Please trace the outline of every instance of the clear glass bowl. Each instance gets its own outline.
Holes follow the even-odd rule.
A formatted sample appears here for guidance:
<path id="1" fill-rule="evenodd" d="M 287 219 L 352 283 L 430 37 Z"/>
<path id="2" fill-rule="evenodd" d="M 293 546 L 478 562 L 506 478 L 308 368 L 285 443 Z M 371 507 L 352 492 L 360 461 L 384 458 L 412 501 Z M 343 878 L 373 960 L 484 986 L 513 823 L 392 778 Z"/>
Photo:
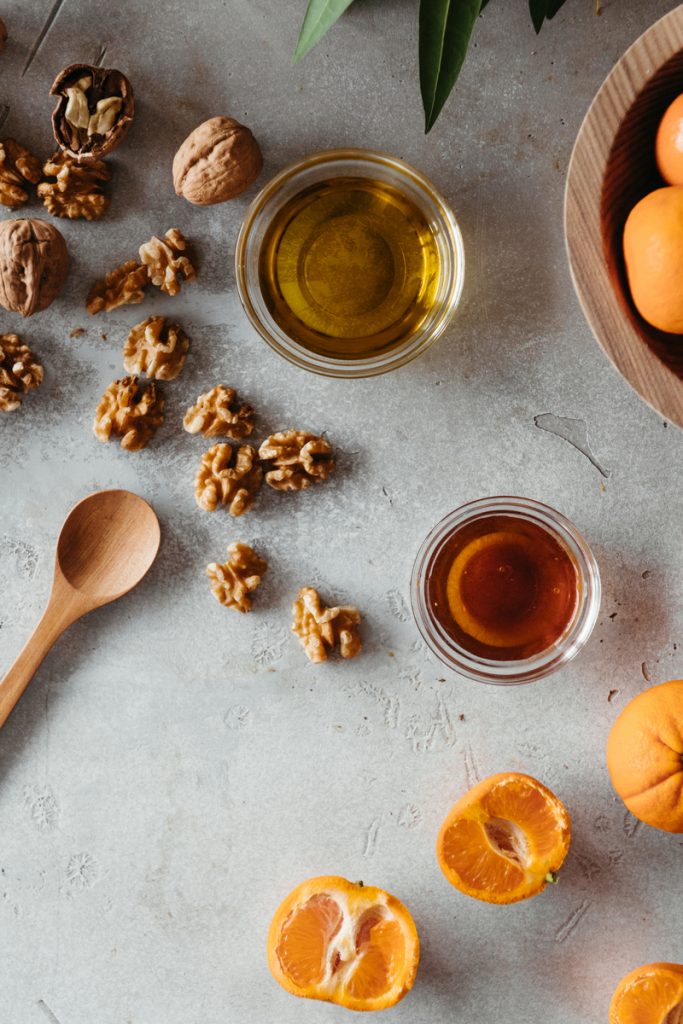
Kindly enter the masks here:
<path id="1" fill-rule="evenodd" d="M 482 499 L 461 506 L 444 517 L 431 531 L 420 548 L 414 565 L 411 582 L 411 604 L 416 623 L 424 641 L 435 656 L 451 669 L 478 681 L 502 685 L 511 685 L 530 682 L 554 672 L 572 660 L 588 640 L 598 616 L 601 596 L 601 586 L 598 566 L 589 546 L 572 522 L 551 507 L 527 498 L 502 496 Z M 531 657 L 521 660 L 493 660 L 475 655 L 458 644 L 435 617 L 427 601 L 427 582 L 436 558 L 450 538 L 466 524 L 493 515 L 505 515 L 522 519 L 546 530 L 569 554 L 576 568 L 579 592 L 575 611 L 563 634 L 549 647 Z"/>
<path id="2" fill-rule="evenodd" d="M 464 281 L 464 251 L 461 233 L 454 215 L 446 202 L 426 178 L 398 159 L 381 153 L 357 149 L 341 149 L 316 153 L 286 168 L 267 183 L 252 203 L 245 216 L 237 241 L 235 255 L 236 278 L 239 296 L 249 320 L 268 344 L 289 361 L 307 370 L 328 376 L 354 378 L 381 374 L 409 362 L 428 348 L 443 332 L 460 300 Z M 259 281 L 259 256 L 265 234 L 276 212 L 294 196 L 314 184 L 337 177 L 365 177 L 385 182 L 403 193 L 418 206 L 431 227 L 439 250 L 440 278 L 433 306 L 419 329 L 389 351 L 367 357 L 336 358 L 312 352 L 287 334 L 275 321 L 266 305 Z"/>

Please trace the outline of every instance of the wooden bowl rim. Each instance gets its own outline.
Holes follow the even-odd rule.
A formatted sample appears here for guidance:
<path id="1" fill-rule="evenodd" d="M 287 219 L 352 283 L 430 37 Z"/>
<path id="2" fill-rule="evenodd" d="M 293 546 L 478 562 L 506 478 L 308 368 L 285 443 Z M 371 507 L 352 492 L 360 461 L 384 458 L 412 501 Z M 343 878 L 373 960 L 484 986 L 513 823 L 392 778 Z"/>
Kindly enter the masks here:
<path id="1" fill-rule="evenodd" d="M 644 88 L 665 64 L 683 50 L 683 8 L 682 4 L 651 25 L 629 48 L 611 70 L 595 96 L 583 120 L 571 155 L 566 182 L 564 206 L 564 231 L 571 276 L 583 312 L 600 346 L 618 370 L 645 401 L 669 420 L 683 427 L 683 381 L 657 356 L 628 317 L 613 286 L 604 255 L 601 218 L 603 181 L 614 142 L 623 120 Z M 659 44 L 661 60 L 656 68 L 649 65 L 647 49 L 654 39 Z"/>

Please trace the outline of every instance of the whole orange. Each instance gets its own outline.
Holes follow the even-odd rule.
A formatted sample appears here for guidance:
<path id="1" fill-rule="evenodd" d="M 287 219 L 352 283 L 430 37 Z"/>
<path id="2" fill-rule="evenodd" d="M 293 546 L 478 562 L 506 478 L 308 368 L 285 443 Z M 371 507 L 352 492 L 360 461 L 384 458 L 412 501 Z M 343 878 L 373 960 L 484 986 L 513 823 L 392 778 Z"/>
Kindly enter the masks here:
<path id="1" fill-rule="evenodd" d="M 657 164 L 661 175 L 669 185 L 683 185 L 683 92 L 671 104 L 666 111 L 660 123 L 656 138 L 656 154 Z"/>
<path id="2" fill-rule="evenodd" d="M 625 707 L 612 727 L 607 744 L 607 764 L 613 786 L 632 814 L 649 825 L 662 830 L 675 833 L 683 832 L 683 680 L 673 680 L 653 687 L 639 694 Z"/>
<path id="3" fill-rule="evenodd" d="M 673 333 L 683 333 L 683 186 L 670 186 L 654 191 L 641 200 L 631 211 L 624 227 L 623 246 L 628 281 L 635 306 L 646 321 L 663 331 Z"/>

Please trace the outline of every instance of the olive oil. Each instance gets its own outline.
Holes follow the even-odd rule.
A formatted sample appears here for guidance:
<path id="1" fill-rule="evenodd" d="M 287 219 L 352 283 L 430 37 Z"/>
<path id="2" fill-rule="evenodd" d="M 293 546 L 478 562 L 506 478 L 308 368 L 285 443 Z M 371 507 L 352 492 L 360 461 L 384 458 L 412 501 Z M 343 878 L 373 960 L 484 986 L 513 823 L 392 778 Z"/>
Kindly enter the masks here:
<path id="1" fill-rule="evenodd" d="M 439 247 L 433 230 L 424 214 L 408 196 L 384 182 L 360 177 L 340 177 L 317 183 L 294 196 L 276 213 L 265 234 L 259 253 L 259 281 L 262 294 L 274 320 L 288 336 L 310 351 L 327 357 L 356 359 L 391 351 L 418 331 L 432 309 L 438 289 L 440 269 Z"/>
<path id="2" fill-rule="evenodd" d="M 580 583 L 576 566 L 569 552 L 550 531 L 534 523 L 512 516 L 501 514 L 481 517 L 455 531 L 436 558 L 427 581 L 427 599 L 433 614 L 448 634 L 470 653 L 493 660 L 513 661 L 527 658 L 547 649 L 565 633 L 573 618 L 578 604 Z"/>

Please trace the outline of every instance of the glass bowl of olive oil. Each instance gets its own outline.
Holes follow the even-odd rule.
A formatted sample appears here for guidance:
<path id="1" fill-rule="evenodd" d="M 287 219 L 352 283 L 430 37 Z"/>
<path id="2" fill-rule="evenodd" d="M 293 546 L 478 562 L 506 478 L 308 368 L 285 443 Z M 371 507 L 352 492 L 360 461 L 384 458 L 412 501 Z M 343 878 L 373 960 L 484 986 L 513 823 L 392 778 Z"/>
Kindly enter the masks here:
<path id="1" fill-rule="evenodd" d="M 235 256 L 237 286 L 243 307 L 256 330 L 281 355 L 304 369 L 334 377 L 361 377 L 379 374 L 407 363 L 429 347 L 444 330 L 460 300 L 464 278 L 464 251 L 461 233 L 452 210 L 427 179 L 395 157 L 366 150 L 347 149 L 319 152 L 281 171 L 261 190 L 248 210 L 238 237 Z"/>

